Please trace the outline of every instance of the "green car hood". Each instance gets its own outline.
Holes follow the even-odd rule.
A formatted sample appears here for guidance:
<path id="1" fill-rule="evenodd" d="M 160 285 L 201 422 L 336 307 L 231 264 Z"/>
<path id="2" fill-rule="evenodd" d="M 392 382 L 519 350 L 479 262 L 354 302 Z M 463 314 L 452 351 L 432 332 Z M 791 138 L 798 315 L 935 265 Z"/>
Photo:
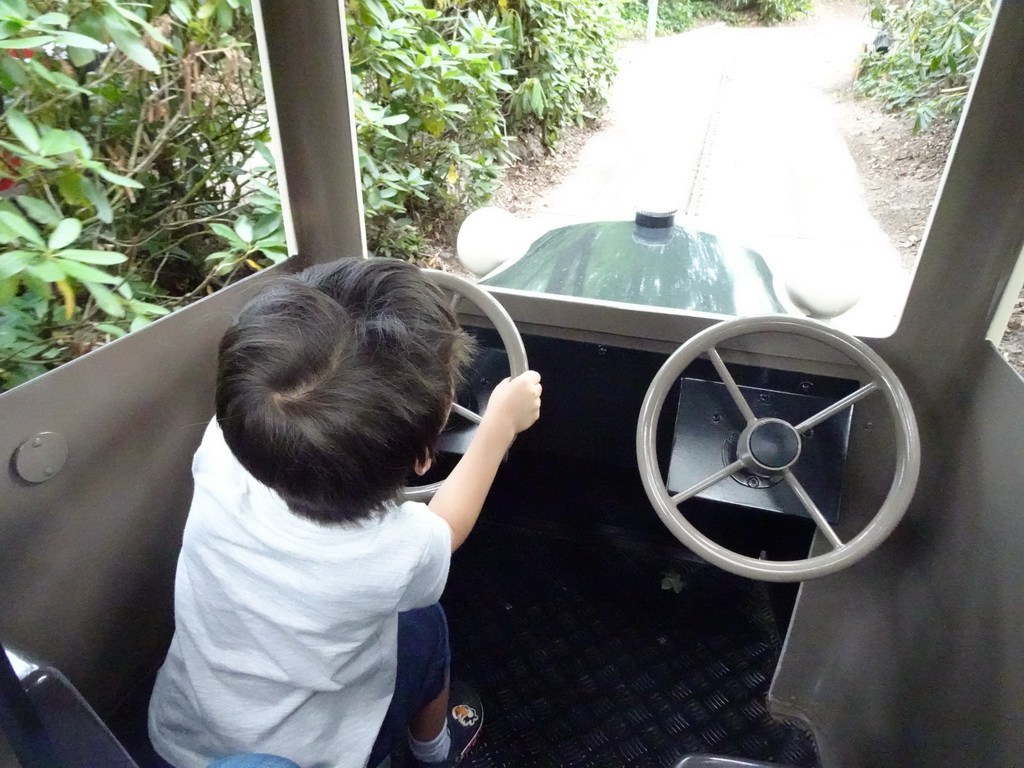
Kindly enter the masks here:
<path id="1" fill-rule="evenodd" d="M 749 249 L 726 245 L 717 236 L 676 225 L 662 229 L 641 228 L 627 221 L 576 224 L 552 230 L 537 239 L 523 256 L 506 264 L 480 281 L 484 285 L 550 294 L 734 316 L 786 312 L 774 289 L 772 273 L 762 257 Z"/>

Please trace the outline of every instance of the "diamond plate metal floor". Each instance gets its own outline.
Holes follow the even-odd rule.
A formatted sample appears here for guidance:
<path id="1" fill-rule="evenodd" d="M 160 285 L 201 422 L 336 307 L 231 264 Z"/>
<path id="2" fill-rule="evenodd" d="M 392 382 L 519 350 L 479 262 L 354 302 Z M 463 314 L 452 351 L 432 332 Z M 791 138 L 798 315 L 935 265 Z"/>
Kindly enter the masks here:
<path id="1" fill-rule="evenodd" d="M 481 737 L 464 765 L 482 768 L 668 768 L 686 753 L 714 753 L 772 761 L 796 768 L 816 768 L 818 761 L 812 735 L 797 725 L 774 720 L 765 709 L 765 698 L 780 646 L 765 586 L 703 565 L 646 562 L 611 549 L 550 539 L 483 521 L 455 557 L 444 602 L 452 630 L 453 676 L 475 685 L 484 701 L 485 723 Z M 679 589 L 663 589 L 666 577 Z"/>

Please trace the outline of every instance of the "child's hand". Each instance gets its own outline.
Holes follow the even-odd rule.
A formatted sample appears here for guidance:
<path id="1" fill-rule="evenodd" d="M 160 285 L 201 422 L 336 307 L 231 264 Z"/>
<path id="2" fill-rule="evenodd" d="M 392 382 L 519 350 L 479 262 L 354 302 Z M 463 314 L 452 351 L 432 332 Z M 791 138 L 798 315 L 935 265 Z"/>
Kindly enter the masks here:
<path id="1" fill-rule="evenodd" d="M 534 424 L 539 417 L 542 391 L 540 373 L 530 370 L 517 377 L 503 380 L 491 393 L 483 419 L 488 421 L 499 420 L 512 429 L 510 439 Z"/>

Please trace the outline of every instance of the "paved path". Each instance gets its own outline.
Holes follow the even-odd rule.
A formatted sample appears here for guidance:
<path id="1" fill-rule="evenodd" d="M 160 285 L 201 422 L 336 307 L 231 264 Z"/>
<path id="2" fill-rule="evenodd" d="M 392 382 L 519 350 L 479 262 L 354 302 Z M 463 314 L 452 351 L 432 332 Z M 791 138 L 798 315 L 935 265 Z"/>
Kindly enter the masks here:
<path id="1" fill-rule="evenodd" d="M 629 43 L 620 54 L 620 70 L 603 126 L 583 147 L 576 170 L 540 200 L 529 225 L 537 232 L 576 221 L 630 219 L 638 205 L 678 207 L 681 222 L 757 249 L 782 278 L 795 282 L 819 281 L 836 286 L 864 285 L 865 298 L 835 325 L 871 335 L 891 331 L 908 282 L 897 253 L 869 212 L 856 168 L 836 124 L 835 93 L 850 80 L 857 55 L 870 30 L 855 3 L 819 1 L 819 14 L 798 24 L 772 28 L 733 28 L 717 25 L 647 43 Z"/>

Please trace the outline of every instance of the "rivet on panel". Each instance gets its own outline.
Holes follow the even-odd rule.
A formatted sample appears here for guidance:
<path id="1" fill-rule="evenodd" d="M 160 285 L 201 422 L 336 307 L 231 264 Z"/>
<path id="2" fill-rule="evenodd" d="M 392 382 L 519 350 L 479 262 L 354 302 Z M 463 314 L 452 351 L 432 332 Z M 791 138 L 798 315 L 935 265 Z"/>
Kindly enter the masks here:
<path id="1" fill-rule="evenodd" d="M 58 474 L 65 464 L 68 453 L 68 446 L 66 440 L 60 434 L 52 432 L 41 432 L 21 443 L 14 453 L 14 466 L 17 473 L 24 481 L 35 484 L 45 482 Z"/>

